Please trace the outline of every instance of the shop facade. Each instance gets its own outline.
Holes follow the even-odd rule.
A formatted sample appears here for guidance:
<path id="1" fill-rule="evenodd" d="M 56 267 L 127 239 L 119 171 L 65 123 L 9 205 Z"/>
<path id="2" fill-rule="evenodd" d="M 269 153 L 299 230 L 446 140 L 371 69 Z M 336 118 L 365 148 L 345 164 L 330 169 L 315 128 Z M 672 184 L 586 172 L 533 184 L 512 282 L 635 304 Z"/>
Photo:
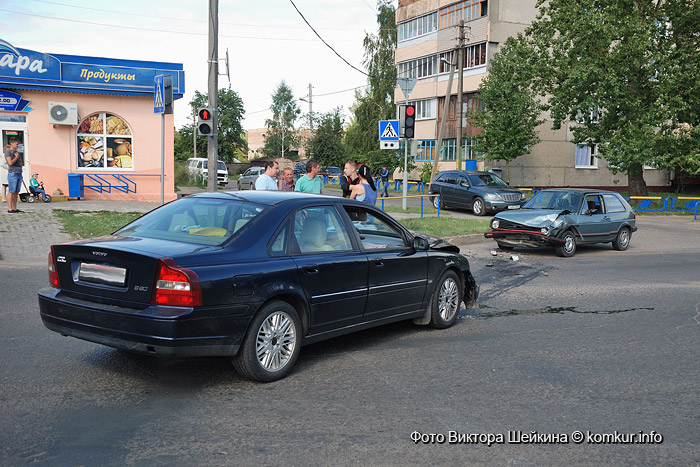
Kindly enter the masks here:
<path id="1" fill-rule="evenodd" d="M 160 202 L 162 189 L 166 202 L 176 198 L 174 190 L 174 122 L 172 114 L 165 115 L 164 164 L 161 163 L 161 115 L 154 113 L 155 96 L 154 87 L 155 76 L 172 76 L 173 99 L 181 98 L 184 93 L 184 73 L 182 64 L 54 54 L 48 54 L 16 47 L 0 39 L 0 130 L 3 148 L 12 136 L 20 139 L 20 152 L 24 153 L 25 164 L 23 177 L 27 185 L 31 172 L 38 172 L 49 195 L 57 190 L 73 197 L 80 191 L 81 198 Z M 166 176 L 161 189 L 161 165 Z"/>

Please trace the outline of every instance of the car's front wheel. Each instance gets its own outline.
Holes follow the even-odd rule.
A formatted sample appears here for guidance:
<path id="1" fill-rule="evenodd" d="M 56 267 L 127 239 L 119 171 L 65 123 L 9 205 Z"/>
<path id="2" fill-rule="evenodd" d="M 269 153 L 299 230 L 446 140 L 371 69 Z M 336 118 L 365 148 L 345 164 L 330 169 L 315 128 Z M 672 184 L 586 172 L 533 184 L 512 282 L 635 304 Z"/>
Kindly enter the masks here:
<path id="1" fill-rule="evenodd" d="M 435 328 L 440 329 L 448 328 L 453 325 L 457 318 L 460 305 L 462 301 L 462 293 L 461 282 L 455 271 L 446 271 L 439 280 L 431 301 L 431 318 L 430 325 Z"/>
<path id="2" fill-rule="evenodd" d="M 629 228 L 623 227 L 619 232 L 616 238 L 612 243 L 614 249 L 616 250 L 623 251 L 627 249 L 629 245 L 631 238 L 631 233 Z"/>
<path id="3" fill-rule="evenodd" d="M 253 319 L 239 352 L 232 360 L 235 368 L 240 374 L 250 379 L 262 382 L 269 382 L 279 380 L 291 372 L 299 354 L 301 345 L 301 323 L 295 308 L 285 301 L 273 301 L 263 307 Z"/>
<path id="4" fill-rule="evenodd" d="M 565 257 L 571 257 L 575 254 L 576 250 L 576 241 L 575 236 L 572 231 L 568 231 L 562 237 L 563 243 L 560 245 L 555 246 L 555 251 L 558 256 Z"/>
<path id="5" fill-rule="evenodd" d="M 473 202 L 472 207 L 472 211 L 474 215 L 479 216 L 483 216 L 485 213 L 484 201 L 480 198 L 476 197 Z"/>

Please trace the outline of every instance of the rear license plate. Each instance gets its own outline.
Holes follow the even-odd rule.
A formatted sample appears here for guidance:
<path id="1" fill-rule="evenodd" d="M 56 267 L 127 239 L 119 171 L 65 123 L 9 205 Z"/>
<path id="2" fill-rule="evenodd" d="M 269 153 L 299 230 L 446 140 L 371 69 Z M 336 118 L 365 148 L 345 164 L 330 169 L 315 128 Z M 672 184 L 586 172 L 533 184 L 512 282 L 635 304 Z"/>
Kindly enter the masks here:
<path id="1" fill-rule="evenodd" d="M 79 280 L 87 282 L 107 285 L 125 287 L 126 269 L 124 268 L 103 264 L 87 263 L 81 263 L 78 276 Z"/>
<path id="2" fill-rule="evenodd" d="M 512 205 L 508 206 L 508 209 L 518 209 L 521 207 L 518 205 Z"/>

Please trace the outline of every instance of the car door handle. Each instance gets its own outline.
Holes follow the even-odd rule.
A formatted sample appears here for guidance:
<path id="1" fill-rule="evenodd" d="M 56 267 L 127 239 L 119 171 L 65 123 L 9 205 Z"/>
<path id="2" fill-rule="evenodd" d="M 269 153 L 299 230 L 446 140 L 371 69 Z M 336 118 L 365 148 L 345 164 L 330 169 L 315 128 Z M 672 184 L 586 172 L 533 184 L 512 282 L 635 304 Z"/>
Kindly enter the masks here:
<path id="1" fill-rule="evenodd" d="M 317 274 L 319 273 L 319 269 L 318 266 L 314 266 L 308 266 L 303 268 L 303 273 L 309 275 Z"/>
<path id="2" fill-rule="evenodd" d="M 377 267 L 382 267 L 384 266 L 384 262 L 380 260 L 376 261 L 374 261 L 374 266 Z"/>

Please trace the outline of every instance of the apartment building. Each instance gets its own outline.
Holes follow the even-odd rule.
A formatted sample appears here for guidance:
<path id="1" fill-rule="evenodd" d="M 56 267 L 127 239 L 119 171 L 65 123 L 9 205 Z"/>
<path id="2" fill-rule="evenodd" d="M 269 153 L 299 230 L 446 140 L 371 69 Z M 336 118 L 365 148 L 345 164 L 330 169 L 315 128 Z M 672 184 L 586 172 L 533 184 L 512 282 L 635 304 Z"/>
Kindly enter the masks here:
<path id="1" fill-rule="evenodd" d="M 480 105 L 477 89 L 488 72 L 489 61 L 507 38 L 524 30 L 537 15 L 536 0 L 399 0 L 396 18 L 398 36 L 395 60 L 399 77 L 417 78 L 417 82 L 409 96 L 409 102 L 416 106 L 416 135 L 412 156 L 418 167 L 434 158 L 440 121 L 443 110 L 453 55 L 458 45 L 460 19 L 465 21 L 465 38 L 463 50 L 462 139 L 462 168 L 490 169 L 505 174 L 505 163 L 501 161 L 483 161 L 473 150 L 473 138 L 480 130 L 472 126 L 466 116 L 470 110 Z M 532 147 L 530 154 L 521 156 L 510 163 L 510 183 L 519 186 L 554 187 L 564 186 L 603 187 L 620 190 L 627 186 L 627 178 L 623 173 L 614 174 L 608 169 L 606 160 L 598 158 L 596 145 L 574 144 L 571 128 L 577 123 L 571 121 L 555 131 L 545 114 L 545 122 L 538 129 L 541 142 Z M 457 166 L 457 136 L 459 125 L 457 113 L 457 87 L 458 73 L 455 72 L 438 166 L 438 170 L 453 169 Z M 669 183 L 669 171 L 645 168 L 645 179 L 649 187 L 667 187 Z M 397 85 L 393 99 L 397 105 L 405 103 L 405 96 Z"/>

